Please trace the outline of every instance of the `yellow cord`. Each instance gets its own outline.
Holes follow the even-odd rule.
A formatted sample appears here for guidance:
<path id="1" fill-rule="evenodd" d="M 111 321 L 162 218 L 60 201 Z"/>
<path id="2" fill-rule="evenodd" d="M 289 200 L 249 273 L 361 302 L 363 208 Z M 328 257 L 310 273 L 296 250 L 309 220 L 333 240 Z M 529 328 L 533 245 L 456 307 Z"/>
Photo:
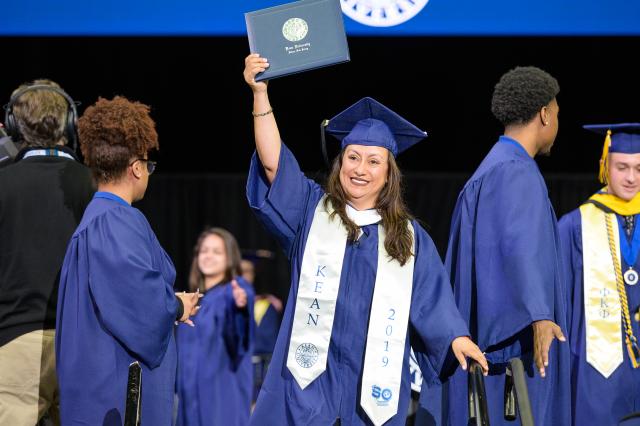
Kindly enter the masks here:
<path id="1" fill-rule="evenodd" d="M 629 356 L 630 359 L 634 368 L 638 368 L 638 357 L 636 353 L 638 347 L 636 338 L 633 334 L 625 286 L 622 275 L 620 263 L 617 258 L 614 236 L 611 221 L 611 214 L 605 214 L 609 246 L 614 266 L 617 288 L 622 307 L 623 319 L 625 330 L 625 341 Z"/>

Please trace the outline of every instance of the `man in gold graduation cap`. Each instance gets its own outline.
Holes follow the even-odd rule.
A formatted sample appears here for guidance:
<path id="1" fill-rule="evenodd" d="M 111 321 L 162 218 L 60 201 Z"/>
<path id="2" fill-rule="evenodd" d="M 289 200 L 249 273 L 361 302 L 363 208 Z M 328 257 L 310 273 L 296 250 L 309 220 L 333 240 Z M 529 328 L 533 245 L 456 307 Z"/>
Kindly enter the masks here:
<path id="1" fill-rule="evenodd" d="M 575 425 L 618 426 L 620 419 L 640 408 L 640 353 L 637 339 L 640 334 L 638 319 L 634 317 L 640 305 L 639 271 L 640 228 L 637 224 L 640 204 L 640 122 L 604 125 L 588 125 L 583 128 L 606 136 L 600 166 L 599 179 L 605 186 L 577 209 L 563 216 L 559 223 L 570 305 L 569 338 L 574 361 L 572 365 L 573 421 Z"/>

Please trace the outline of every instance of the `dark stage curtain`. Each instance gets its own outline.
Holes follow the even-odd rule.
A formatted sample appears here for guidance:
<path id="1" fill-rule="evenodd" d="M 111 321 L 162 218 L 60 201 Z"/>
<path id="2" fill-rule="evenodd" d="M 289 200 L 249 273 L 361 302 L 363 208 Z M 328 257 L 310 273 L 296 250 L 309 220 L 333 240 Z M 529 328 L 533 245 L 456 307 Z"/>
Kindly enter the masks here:
<path id="1" fill-rule="evenodd" d="M 200 174 L 196 175 L 176 174 L 159 175 L 152 176 L 146 197 L 135 205 L 144 212 L 162 244 L 174 261 L 177 271 L 176 289 L 181 290 L 186 288 L 193 247 L 200 232 L 207 226 L 217 226 L 225 228 L 235 235 L 242 249 L 248 250 L 265 249 L 272 251 L 275 255 L 273 259 L 260 261 L 257 268 L 256 291 L 260 293 L 273 293 L 285 302 L 289 286 L 289 270 L 288 261 L 273 239 L 264 231 L 249 208 L 245 196 L 246 174 Z M 406 174 L 405 179 L 405 198 L 411 211 L 422 223 L 434 240 L 443 257 L 446 251 L 451 216 L 459 192 L 469 176 L 464 174 Z M 599 187 L 595 175 L 547 175 L 546 179 L 549 189 L 549 195 L 558 217 L 575 208 Z"/>

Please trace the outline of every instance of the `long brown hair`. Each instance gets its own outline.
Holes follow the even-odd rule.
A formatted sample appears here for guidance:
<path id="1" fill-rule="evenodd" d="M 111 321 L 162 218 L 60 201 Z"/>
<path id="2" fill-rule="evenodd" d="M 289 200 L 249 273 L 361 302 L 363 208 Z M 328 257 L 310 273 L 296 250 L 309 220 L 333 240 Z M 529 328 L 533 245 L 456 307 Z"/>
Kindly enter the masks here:
<path id="1" fill-rule="evenodd" d="M 381 216 L 386 235 L 384 243 L 387 253 L 402 265 L 406 263 L 412 254 L 411 250 L 413 241 L 411 233 L 407 226 L 407 221 L 413 219 L 404 203 L 402 196 L 402 175 L 393 156 L 390 152 L 388 158 L 388 164 L 387 181 L 378 196 L 375 207 Z M 340 172 L 345 151 L 343 150 L 334 160 L 330 174 L 327 180 L 325 206 L 330 202 L 334 210 L 332 216 L 338 214 L 348 232 L 348 242 L 354 242 L 358 237 L 358 226 L 348 217 L 346 212 L 347 196 L 340 182 Z"/>
<path id="2" fill-rule="evenodd" d="M 193 257 L 189 277 L 189 290 L 192 292 L 198 289 L 202 292 L 205 292 L 204 283 L 204 277 L 198 265 L 198 258 L 200 250 L 205 239 L 211 235 L 215 235 L 221 238 L 224 243 L 227 261 L 226 264 L 224 282 L 229 282 L 236 276 L 241 274 L 240 264 L 241 258 L 239 247 L 235 238 L 230 232 L 222 228 L 212 227 L 204 230 L 199 236 L 193 251 Z"/>

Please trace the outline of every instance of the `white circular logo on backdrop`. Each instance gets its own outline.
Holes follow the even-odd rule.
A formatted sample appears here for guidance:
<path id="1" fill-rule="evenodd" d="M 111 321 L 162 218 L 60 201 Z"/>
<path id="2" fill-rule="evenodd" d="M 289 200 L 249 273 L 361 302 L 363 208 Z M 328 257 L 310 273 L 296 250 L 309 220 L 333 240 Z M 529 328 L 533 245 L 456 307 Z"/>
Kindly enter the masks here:
<path id="1" fill-rule="evenodd" d="M 283 24 L 282 31 L 283 36 L 288 40 L 292 42 L 300 41 L 305 38 L 308 32 L 308 25 L 306 21 L 300 18 L 290 18 Z"/>
<path id="2" fill-rule="evenodd" d="M 342 11 L 350 18 L 362 24 L 377 27 L 385 27 L 394 26 L 405 22 L 417 15 L 426 5 L 429 0 L 341 0 Z"/>

